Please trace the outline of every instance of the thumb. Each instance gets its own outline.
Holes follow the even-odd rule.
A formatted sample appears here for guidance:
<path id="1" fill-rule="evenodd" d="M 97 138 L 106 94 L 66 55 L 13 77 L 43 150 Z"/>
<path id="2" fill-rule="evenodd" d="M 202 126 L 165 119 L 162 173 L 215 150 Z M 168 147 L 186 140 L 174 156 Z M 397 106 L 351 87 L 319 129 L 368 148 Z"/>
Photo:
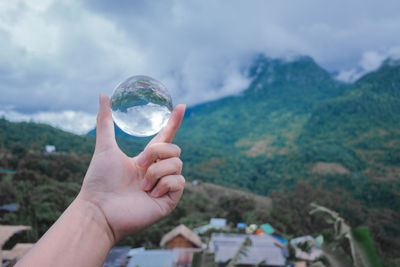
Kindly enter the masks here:
<path id="1" fill-rule="evenodd" d="M 99 110 L 97 118 L 96 133 L 96 149 L 107 149 L 112 147 L 117 146 L 115 138 L 114 125 L 111 113 L 110 107 L 111 101 L 108 96 L 104 94 L 99 94 Z"/>

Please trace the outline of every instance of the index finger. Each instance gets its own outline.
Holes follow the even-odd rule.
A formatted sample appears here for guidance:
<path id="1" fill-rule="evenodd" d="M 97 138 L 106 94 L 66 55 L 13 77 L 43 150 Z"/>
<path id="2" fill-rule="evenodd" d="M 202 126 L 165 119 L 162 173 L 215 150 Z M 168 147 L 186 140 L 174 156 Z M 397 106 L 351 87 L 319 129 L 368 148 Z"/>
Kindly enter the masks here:
<path id="1" fill-rule="evenodd" d="M 155 143 L 170 143 L 172 142 L 174 138 L 176 133 L 180 126 L 185 112 L 186 105 L 182 104 L 180 104 L 176 106 L 172 112 L 168 122 L 161 132 L 160 132 L 149 142 L 147 146 L 148 146 Z"/>

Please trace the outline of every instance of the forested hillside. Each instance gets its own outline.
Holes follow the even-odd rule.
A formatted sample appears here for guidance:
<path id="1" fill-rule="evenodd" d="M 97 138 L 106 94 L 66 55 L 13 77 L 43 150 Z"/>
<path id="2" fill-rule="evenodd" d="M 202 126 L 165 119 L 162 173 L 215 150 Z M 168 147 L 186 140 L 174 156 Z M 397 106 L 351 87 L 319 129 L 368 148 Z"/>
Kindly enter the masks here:
<path id="1" fill-rule="evenodd" d="M 329 204 L 331 208 L 345 214 L 351 223 L 369 225 L 378 242 L 386 244 L 385 249 L 394 252 L 400 250 L 400 91 L 400 65 L 394 60 L 386 60 L 379 69 L 366 75 L 351 85 L 337 81 L 309 57 L 301 57 L 293 61 L 286 61 L 261 57 L 256 60 L 250 72 L 253 81 L 244 93 L 189 108 L 175 141 L 183 148 L 182 157 L 185 163 L 184 174 L 189 179 L 199 179 L 228 186 L 237 186 L 257 193 L 270 195 L 272 191 L 286 193 L 294 190 L 302 180 L 314 189 L 332 192 L 331 197 L 338 196 L 338 200 Z M 121 134 L 129 150 L 129 143 L 138 144 L 137 139 Z"/>

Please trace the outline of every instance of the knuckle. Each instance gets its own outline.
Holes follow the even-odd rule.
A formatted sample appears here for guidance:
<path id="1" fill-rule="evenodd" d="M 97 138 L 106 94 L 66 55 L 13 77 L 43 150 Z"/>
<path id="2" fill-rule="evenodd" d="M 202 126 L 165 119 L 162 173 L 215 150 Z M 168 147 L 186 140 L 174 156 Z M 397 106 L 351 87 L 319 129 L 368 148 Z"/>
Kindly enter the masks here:
<path id="1" fill-rule="evenodd" d="M 147 170 L 146 174 L 147 178 L 152 179 L 154 179 L 156 175 L 156 170 L 154 165 L 151 165 Z"/>
<path id="2" fill-rule="evenodd" d="M 158 183 L 160 184 L 158 185 L 162 188 L 166 188 L 169 187 L 169 183 L 167 179 L 161 179 Z"/>
<path id="3" fill-rule="evenodd" d="M 185 185 L 186 181 L 184 177 L 185 176 L 179 175 L 178 177 L 178 181 L 181 186 L 183 187 Z"/>
<path id="4" fill-rule="evenodd" d="M 148 146 L 145 150 L 145 151 L 148 156 L 152 156 L 155 152 L 155 148 L 154 144 L 152 144 Z"/>
<path id="5" fill-rule="evenodd" d="M 174 144 L 173 145 L 177 155 L 179 156 L 177 157 L 179 157 L 181 153 L 181 149 L 178 145 Z"/>
<path id="6" fill-rule="evenodd" d="M 181 171 L 183 166 L 183 163 L 181 159 L 179 158 L 174 158 L 175 160 L 175 165 L 176 163 L 175 168 L 179 171 Z"/>

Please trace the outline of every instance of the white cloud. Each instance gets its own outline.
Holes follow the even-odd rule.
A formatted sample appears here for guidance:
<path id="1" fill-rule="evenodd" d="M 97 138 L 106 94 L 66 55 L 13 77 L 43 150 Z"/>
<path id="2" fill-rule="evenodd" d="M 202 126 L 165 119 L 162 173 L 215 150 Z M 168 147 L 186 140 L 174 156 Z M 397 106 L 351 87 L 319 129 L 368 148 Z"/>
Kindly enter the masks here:
<path id="1" fill-rule="evenodd" d="M 366 72 L 357 68 L 352 68 L 352 69 L 340 71 L 335 78 L 340 81 L 341 81 L 349 83 L 353 82 L 360 78 L 360 77 Z"/>
<path id="2" fill-rule="evenodd" d="M 336 78 L 339 80 L 346 82 L 353 82 L 355 81 L 367 73 L 373 71 L 377 70 L 382 64 L 385 59 L 389 58 L 396 59 L 400 59 L 400 47 L 391 47 L 390 49 L 383 51 L 368 51 L 363 53 L 359 62 L 357 66 L 349 69 L 345 69 L 339 72 Z"/>
<path id="3" fill-rule="evenodd" d="M 0 117 L 4 117 L 8 120 L 16 122 L 27 121 L 31 121 L 39 123 L 44 123 L 61 129 L 67 131 L 72 132 L 78 134 L 86 134 L 95 127 L 96 119 L 96 115 L 90 114 L 85 112 L 68 110 L 61 111 L 55 112 L 39 112 L 31 114 L 25 114 L 8 109 L 0 110 Z"/>
<path id="4" fill-rule="evenodd" d="M 375 51 L 367 51 L 369 52 L 365 52 L 362 57 L 360 63 L 360 65 L 364 71 L 369 72 L 375 70 L 380 66 L 383 61 L 387 56 L 379 53 Z"/>

